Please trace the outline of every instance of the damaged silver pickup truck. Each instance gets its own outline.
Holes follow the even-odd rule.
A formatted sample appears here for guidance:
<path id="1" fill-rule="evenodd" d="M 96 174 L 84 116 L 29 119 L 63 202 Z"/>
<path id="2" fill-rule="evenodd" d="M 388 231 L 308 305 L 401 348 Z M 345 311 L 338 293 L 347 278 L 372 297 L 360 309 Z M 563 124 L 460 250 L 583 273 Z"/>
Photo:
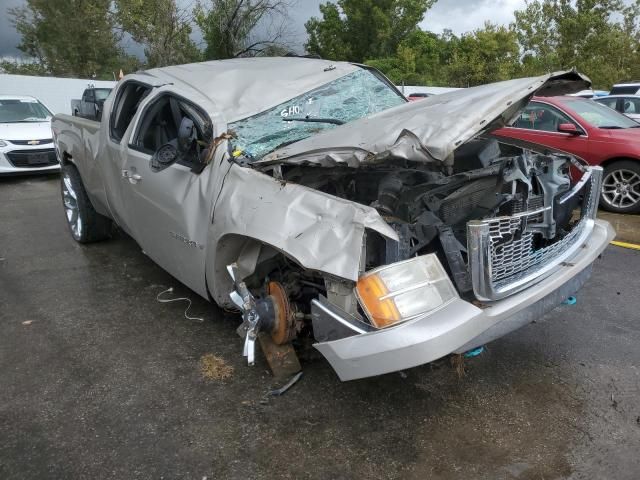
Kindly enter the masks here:
<path id="1" fill-rule="evenodd" d="M 539 318 L 578 290 L 591 275 L 592 264 L 615 234 L 609 224 L 596 218 L 602 172 L 569 155 L 533 144 L 493 139 L 489 133 L 512 120 L 533 95 L 550 96 L 588 88 L 590 80 L 572 71 L 469 88 L 409 103 L 383 75 L 367 66 L 302 58 L 258 58 L 220 61 L 155 69 L 126 76 L 106 100 L 101 123 L 64 115 L 55 116 L 52 126 L 62 172 L 62 200 L 72 236 L 81 243 L 108 238 L 113 222 L 134 238 L 149 257 L 201 296 L 243 313 L 244 355 L 253 363 L 256 338 L 268 334 L 275 344 L 286 345 L 298 338 L 312 339 L 343 381 L 409 368 L 482 345 Z"/>

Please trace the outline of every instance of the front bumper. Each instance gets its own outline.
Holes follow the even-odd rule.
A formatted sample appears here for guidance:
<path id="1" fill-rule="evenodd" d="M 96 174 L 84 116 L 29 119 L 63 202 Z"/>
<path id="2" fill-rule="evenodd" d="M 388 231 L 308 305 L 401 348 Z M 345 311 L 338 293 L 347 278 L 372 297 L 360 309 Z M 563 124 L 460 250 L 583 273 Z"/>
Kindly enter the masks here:
<path id="1" fill-rule="evenodd" d="M 56 158 L 55 163 L 50 162 L 43 164 L 31 164 L 27 161 L 21 161 L 18 166 L 13 163 L 8 156 L 18 154 L 18 158 L 25 157 L 24 160 L 27 160 L 26 156 L 29 152 L 38 153 L 45 153 L 55 159 L 55 153 L 54 144 L 51 142 L 46 144 L 41 144 L 36 146 L 22 145 L 14 145 L 10 144 L 6 147 L 0 148 L 0 175 L 12 175 L 55 172 L 60 171 L 60 166 Z M 53 155 L 49 154 L 53 151 Z"/>
<path id="2" fill-rule="evenodd" d="M 608 222 L 600 220 L 588 220 L 594 224 L 591 233 L 572 256 L 568 258 L 541 282 L 499 301 L 491 302 L 480 308 L 460 299 L 455 300 L 433 314 L 382 330 L 359 333 L 336 340 L 318 343 L 314 345 L 326 358 L 343 381 L 378 375 L 408 368 L 431 362 L 452 353 L 461 353 L 496 339 L 533 321 L 553 309 L 582 286 L 590 276 L 592 264 L 615 236 L 615 232 Z M 340 319 L 321 302 L 314 300 L 311 313 L 324 317 L 325 321 L 340 324 Z M 352 323 L 351 319 L 344 319 L 343 323 Z"/>

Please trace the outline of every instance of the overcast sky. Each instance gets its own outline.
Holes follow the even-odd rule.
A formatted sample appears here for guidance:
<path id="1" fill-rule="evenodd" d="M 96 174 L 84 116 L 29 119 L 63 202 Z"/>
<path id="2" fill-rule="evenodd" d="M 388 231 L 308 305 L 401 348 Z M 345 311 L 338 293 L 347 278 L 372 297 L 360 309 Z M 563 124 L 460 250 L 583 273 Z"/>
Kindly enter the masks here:
<path id="1" fill-rule="evenodd" d="M 443 29 L 450 29 L 457 34 L 467 32 L 483 26 L 484 22 L 488 20 L 500 24 L 509 24 L 513 19 L 513 11 L 524 7 L 525 0 L 438 0 L 435 6 L 428 11 L 420 27 L 440 34 Z M 9 8 L 26 4 L 25 0 L 0 0 L 0 56 L 19 56 L 20 52 L 16 47 L 20 40 L 19 35 L 11 25 L 5 12 Z M 291 25 L 295 38 L 294 42 L 301 46 L 307 37 L 303 25 L 309 17 L 320 15 L 318 5 L 327 0 L 298 0 L 296 5 L 290 11 Z M 140 49 L 136 48 L 129 44 L 127 48 L 133 53 L 139 53 Z M 182 4 L 192 4 L 194 0 L 177 0 Z M 49 0 L 53 1 L 66 1 L 64 0 Z"/>

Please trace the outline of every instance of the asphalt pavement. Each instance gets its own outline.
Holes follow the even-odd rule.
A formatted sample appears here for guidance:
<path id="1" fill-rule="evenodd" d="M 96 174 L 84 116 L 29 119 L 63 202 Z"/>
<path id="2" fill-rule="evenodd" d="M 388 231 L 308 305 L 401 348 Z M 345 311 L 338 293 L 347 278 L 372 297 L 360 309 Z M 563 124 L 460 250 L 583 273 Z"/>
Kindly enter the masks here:
<path id="1" fill-rule="evenodd" d="M 74 243 L 64 224 L 57 177 L 0 178 L 0 479 L 177 479 L 477 479 L 639 479 L 640 470 L 640 251 L 611 246 L 596 264 L 593 276 L 579 294 L 577 305 L 563 305 L 540 320 L 488 345 L 482 355 L 467 360 L 462 378 L 447 359 L 400 373 L 345 383 L 339 381 L 326 361 L 312 350 L 302 352 L 303 378 L 282 397 L 269 397 L 268 390 L 280 385 L 271 377 L 262 358 L 254 368 L 244 365 L 241 340 L 234 332 L 239 320 L 198 297 L 149 260 L 131 239 L 121 234 L 107 242 L 83 246 Z M 194 301 L 189 315 L 203 317 L 203 322 L 183 318 L 184 302 L 159 303 L 155 296 L 169 287 Z"/>

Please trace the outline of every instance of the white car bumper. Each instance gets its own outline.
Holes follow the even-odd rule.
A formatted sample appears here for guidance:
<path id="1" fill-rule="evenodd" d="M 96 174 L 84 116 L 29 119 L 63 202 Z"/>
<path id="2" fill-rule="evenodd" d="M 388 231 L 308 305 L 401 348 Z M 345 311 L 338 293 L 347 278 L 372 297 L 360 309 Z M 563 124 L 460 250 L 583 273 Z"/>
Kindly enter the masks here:
<path id="1" fill-rule="evenodd" d="M 42 143 L 37 145 L 19 144 L 19 145 L 7 142 L 6 146 L 0 148 L 0 175 L 25 174 L 60 171 L 60 169 L 53 142 Z"/>

